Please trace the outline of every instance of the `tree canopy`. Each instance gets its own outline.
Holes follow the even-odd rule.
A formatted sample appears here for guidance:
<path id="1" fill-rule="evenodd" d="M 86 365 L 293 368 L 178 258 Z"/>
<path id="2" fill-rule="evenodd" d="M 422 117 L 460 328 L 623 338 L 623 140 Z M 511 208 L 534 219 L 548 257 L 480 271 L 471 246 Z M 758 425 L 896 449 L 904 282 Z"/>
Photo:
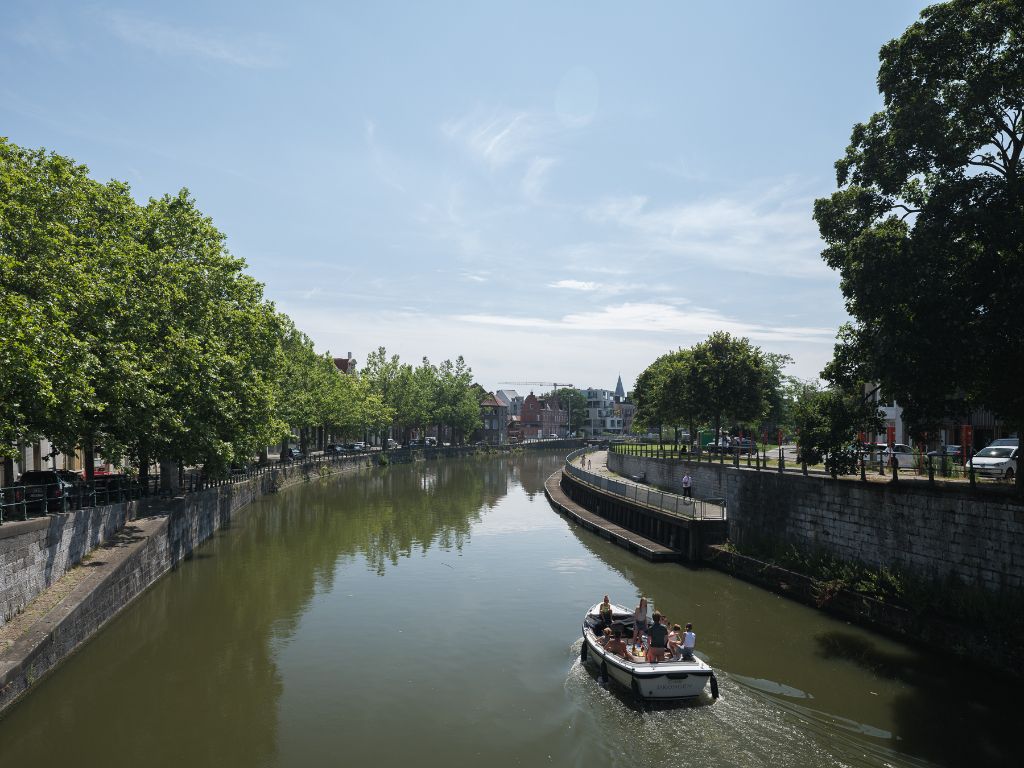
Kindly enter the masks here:
<path id="1" fill-rule="evenodd" d="M 836 165 L 838 192 L 816 201 L 814 215 L 826 245 L 823 260 L 840 274 L 842 290 L 853 322 L 844 330 L 827 375 L 832 380 L 876 382 L 899 401 L 910 424 L 921 429 L 952 410 L 962 410 L 961 397 L 992 410 L 1020 431 L 1024 424 L 1024 199 L 1022 183 L 1024 140 L 1024 5 L 1013 0 L 954 0 L 929 7 L 902 36 L 881 48 L 878 83 L 885 107 L 853 130 L 850 145 Z"/>
<path id="2" fill-rule="evenodd" d="M 131 458 L 143 474 L 152 460 L 204 465 L 211 473 L 225 470 L 230 463 L 246 461 L 272 442 L 289 437 L 292 429 L 326 428 L 344 435 L 387 431 L 395 422 L 421 428 L 436 422 L 464 435 L 479 423 L 479 406 L 470 369 L 461 357 L 435 368 L 426 359 L 415 370 L 380 350 L 369 355 L 364 374 L 342 375 L 329 354 L 316 352 L 313 341 L 263 297 L 263 286 L 247 274 L 245 261 L 227 252 L 224 235 L 185 189 L 138 205 L 126 183 L 92 181 L 86 167 L 58 154 L 24 149 L 0 137 L 0 455 L 15 456 L 19 445 L 45 436 L 64 453 L 81 446 L 89 458 L 95 445 L 108 459 Z"/>

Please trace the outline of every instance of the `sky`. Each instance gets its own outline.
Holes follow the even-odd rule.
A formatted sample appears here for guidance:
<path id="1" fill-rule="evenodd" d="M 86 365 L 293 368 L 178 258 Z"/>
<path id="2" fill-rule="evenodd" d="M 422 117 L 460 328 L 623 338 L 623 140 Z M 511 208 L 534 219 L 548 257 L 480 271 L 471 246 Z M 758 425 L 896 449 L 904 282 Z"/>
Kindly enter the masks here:
<path id="1" fill-rule="evenodd" d="M 410 363 L 464 357 L 485 389 L 547 390 L 548 386 L 505 384 L 528 381 L 613 389 L 620 374 L 626 389 L 655 357 L 725 330 L 794 360 L 787 372 L 811 380 L 831 356 L 836 330 L 847 318 L 837 278 L 824 264 L 811 204 L 835 190 L 834 164 L 848 144 L 851 128 L 882 107 L 876 85 L 878 49 L 916 20 L 927 2 L 912 0 L 677 0 L 673 2 L 225 2 L 123 3 L 1 0 L 0 13 L 0 133 L 19 145 L 51 149 L 87 165 L 96 180 L 126 180 L 140 202 L 187 187 L 265 289 L 265 294 L 324 350 L 362 360 L 380 345 Z"/>

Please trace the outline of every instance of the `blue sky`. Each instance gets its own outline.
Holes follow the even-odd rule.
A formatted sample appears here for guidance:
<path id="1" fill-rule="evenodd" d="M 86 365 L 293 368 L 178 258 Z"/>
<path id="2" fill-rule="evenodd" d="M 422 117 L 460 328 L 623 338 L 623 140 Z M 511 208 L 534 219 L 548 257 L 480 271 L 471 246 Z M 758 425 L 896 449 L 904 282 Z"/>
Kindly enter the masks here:
<path id="1" fill-rule="evenodd" d="M 95 178 L 127 180 L 140 201 L 187 186 L 277 304 L 324 349 L 362 359 L 380 344 L 411 362 L 464 356 L 488 390 L 505 381 L 537 380 L 613 389 L 618 373 L 627 387 L 654 357 L 723 329 L 795 358 L 790 373 L 811 379 L 830 356 L 836 328 L 846 319 L 837 279 L 822 263 L 811 201 L 834 190 L 833 164 L 846 146 L 852 125 L 881 107 L 875 84 L 878 48 L 913 22 L 928 3 L 908 0 L 807 0 L 643 3 L 239 2 L 86 3 L 3 1 L 0 10 L 0 134 L 23 146 L 50 148 L 88 165 Z"/>

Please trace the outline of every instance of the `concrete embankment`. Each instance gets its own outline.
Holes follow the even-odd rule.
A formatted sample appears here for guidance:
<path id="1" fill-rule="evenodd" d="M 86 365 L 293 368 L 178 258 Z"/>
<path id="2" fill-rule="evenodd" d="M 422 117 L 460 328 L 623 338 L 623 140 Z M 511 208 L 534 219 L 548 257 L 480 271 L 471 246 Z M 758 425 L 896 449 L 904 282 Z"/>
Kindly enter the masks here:
<path id="1" fill-rule="evenodd" d="M 336 464 L 300 465 L 279 468 L 242 482 L 216 487 L 175 499 L 135 501 L 59 515 L 1 528 L 0 555 L 4 555 L 4 590 L 15 603 L 35 591 L 34 600 L 25 605 L 0 628 L 0 712 L 7 708 L 142 592 L 232 520 L 245 507 L 259 497 L 326 472 L 355 471 L 368 465 L 364 460 Z"/>

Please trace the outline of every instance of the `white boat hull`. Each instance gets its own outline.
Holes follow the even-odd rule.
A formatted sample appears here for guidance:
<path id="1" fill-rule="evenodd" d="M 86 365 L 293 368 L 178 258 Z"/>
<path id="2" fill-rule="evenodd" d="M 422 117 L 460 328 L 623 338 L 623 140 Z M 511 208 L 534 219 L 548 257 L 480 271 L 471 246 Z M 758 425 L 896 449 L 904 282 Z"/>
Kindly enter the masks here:
<path id="1" fill-rule="evenodd" d="M 633 662 L 608 652 L 599 643 L 593 629 L 597 606 L 594 606 L 584 623 L 582 659 L 600 670 L 603 675 L 630 690 L 640 699 L 655 701 L 676 701 L 698 698 L 710 683 L 712 696 L 717 698 L 717 682 L 712 668 L 698 657 L 688 661 L 665 661 L 654 663 L 643 661 Z"/>

